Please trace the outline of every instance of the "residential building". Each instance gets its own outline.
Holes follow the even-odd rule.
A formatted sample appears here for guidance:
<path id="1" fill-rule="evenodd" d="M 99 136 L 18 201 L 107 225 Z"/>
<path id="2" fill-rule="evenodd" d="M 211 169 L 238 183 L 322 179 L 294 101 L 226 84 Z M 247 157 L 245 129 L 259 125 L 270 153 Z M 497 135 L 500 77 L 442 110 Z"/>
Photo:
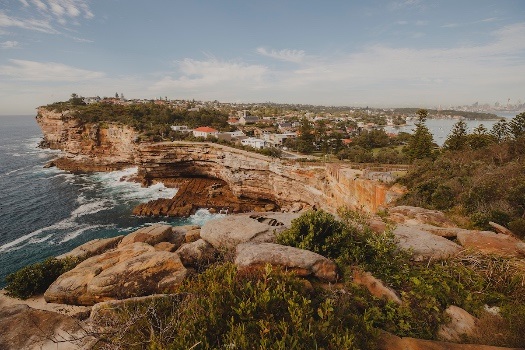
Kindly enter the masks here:
<path id="1" fill-rule="evenodd" d="M 266 143 L 264 140 L 256 138 L 250 137 L 242 140 L 241 139 L 241 144 L 244 146 L 249 146 L 254 148 L 261 149 L 265 147 Z"/>
<path id="2" fill-rule="evenodd" d="M 189 132 L 191 131 L 187 126 L 183 125 L 174 125 L 170 127 L 172 128 L 171 129 L 175 131 L 182 132 Z"/>
<path id="3" fill-rule="evenodd" d="M 206 127 L 201 127 L 194 129 L 193 130 L 193 136 L 196 137 L 200 137 L 207 138 L 210 136 L 216 137 L 217 136 L 219 132 L 215 129 L 210 127 L 204 126 Z"/>

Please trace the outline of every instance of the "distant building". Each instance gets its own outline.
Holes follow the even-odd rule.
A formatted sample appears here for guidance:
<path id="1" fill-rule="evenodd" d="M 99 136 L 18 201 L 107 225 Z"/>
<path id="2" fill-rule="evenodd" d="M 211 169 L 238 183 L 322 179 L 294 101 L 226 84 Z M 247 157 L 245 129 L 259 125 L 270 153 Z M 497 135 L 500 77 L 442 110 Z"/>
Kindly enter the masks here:
<path id="1" fill-rule="evenodd" d="M 254 124 L 258 122 L 259 120 L 260 119 L 256 116 L 250 116 L 246 115 L 246 110 L 242 111 L 244 112 L 242 116 L 239 119 L 238 123 L 241 125 Z"/>
<path id="2" fill-rule="evenodd" d="M 207 127 L 201 127 L 197 128 L 192 131 L 194 137 L 201 137 L 206 138 L 210 136 L 216 137 L 217 136 L 219 132 L 215 129 L 210 127 L 205 126 Z"/>
<path id="3" fill-rule="evenodd" d="M 191 131 L 187 126 L 183 125 L 174 125 L 170 127 L 173 131 L 184 132 L 189 132 Z"/>
<path id="4" fill-rule="evenodd" d="M 261 149 L 265 147 L 266 143 L 264 140 L 256 138 L 250 137 L 242 140 L 241 139 L 241 144 L 244 146 L 249 146 L 254 148 Z"/>

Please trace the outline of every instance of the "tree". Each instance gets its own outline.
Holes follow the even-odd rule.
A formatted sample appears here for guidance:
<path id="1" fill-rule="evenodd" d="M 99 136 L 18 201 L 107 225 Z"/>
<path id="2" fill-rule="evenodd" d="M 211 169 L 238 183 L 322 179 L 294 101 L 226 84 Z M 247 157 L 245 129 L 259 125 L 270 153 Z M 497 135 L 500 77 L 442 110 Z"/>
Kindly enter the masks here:
<path id="1" fill-rule="evenodd" d="M 310 122 L 304 117 L 301 121 L 301 125 L 299 129 L 300 136 L 298 136 L 296 145 L 299 152 L 303 153 L 308 154 L 312 153 L 314 149 L 314 145 L 315 137 L 313 128 Z"/>
<path id="2" fill-rule="evenodd" d="M 418 116 L 418 121 L 416 124 L 416 128 L 405 149 L 405 153 L 406 152 L 410 160 L 429 158 L 432 156 L 433 142 L 433 137 L 429 130 L 425 124 L 426 119 L 428 115 L 428 110 L 421 109 L 417 112 Z"/>
<path id="3" fill-rule="evenodd" d="M 510 135 L 510 129 L 508 124 L 506 120 L 502 119 L 493 125 L 493 126 L 490 133 L 496 140 L 497 143 L 502 142 L 508 139 Z"/>
<path id="4" fill-rule="evenodd" d="M 460 120 L 454 125 L 443 146 L 444 149 L 454 151 L 464 149 L 467 144 L 467 127 L 466 123 L 462 120 Z"/>
<path id="5" fill-rule="evenodd" d="M 516 140 L 525 135 L 525 112 L 522 112 L 514 117 L 509 123 L 510 132 L 514 139 L 516 139 Z"/>
<path id="6" fill-rule="evenodd" d="M 489 132 L 483 124 L 481 124 L 473 130 L 473 133 L 467 136 L 468 141 L 468 145 L 473 149 L 478 149 L 486 146 L 494 142 L 494 138 Z"/>
<path id="7" fill-rule="evenodd" d="M 76 106 L 80 105 L 84 105 L 85 104 L 82 97 L 78 96 L 76 93 L 72 93 L 70 98 L 69 101 L 72 105 Z"/>

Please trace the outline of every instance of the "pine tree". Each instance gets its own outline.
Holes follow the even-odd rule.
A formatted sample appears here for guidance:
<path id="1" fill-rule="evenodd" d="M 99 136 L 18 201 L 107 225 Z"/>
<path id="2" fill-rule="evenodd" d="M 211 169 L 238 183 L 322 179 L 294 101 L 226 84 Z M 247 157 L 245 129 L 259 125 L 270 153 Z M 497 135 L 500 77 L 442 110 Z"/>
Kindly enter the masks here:
<path id="1" fill-rule="evenodd" d="M 522 112 L 514 117 L 509 123 L 510 132 L 512 135 L 514 139 L 518 139 L 523 136 L 525 136 L 525 112 Z"/>
<path id="2" fill-rule="evenodd" d="M 454 125 L 443 146 L 444 149 L 449 150 L 460 150 L 464 148 L 467 144 L 468 139 L 467 138 L 467 126 L 464 121 L 460 120 Z"/>
<path id="3" fill-rule="evenodd" d="M 502 142 L 508 139 L 510 135 L 510 129 L 508 124 L 506 120 L 502 119 L 493 125 L 493 126 L 490 133 L 496 140 L 497 143 Z"/>
<path id="4" fill-rule="evenodd" d="M 417 112 L 418 116 L 418 121 L 416 124 L 416 128 L 406 147 L 406 152 L 408 156 L 411 160 L 419 159 L 428 158 L 432 157 L 433 141 L 433 137 L 425 123 L 429 111 L 422 109 Z"/>

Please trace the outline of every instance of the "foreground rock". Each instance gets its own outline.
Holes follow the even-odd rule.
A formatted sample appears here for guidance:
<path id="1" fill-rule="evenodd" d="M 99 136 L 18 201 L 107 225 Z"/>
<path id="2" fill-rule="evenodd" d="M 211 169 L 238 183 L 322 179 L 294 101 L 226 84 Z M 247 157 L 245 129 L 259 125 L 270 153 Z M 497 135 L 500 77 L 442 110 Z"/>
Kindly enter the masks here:
<path id="1" fill-rule="evenodd" d="M 467 337 L 475 334 L 477 319 L 462 308 L 451 305 L 444 311 L 449 320 L 447 324 L 441 325 L 438 331 L 438 338 L 445 341 L 460 342 Z"/>
<path id="2" fill-rule="evenodd" d="M 183 244 L 176 252 L 179 256 L 184 266 L 194 267 L 197 268 L 208 265 L 216 260 L 217 254 L 217 250 L 210 244 L 202 239 L 196 240 L 198 241 Z"/>
<path id="3" fill-rule="evenodd" d="M 214 248 L 219 249 L 234 250 L 238 244 L 249 242 L 274 242 L 276 234 L 290 227 L 292 220 L 300 216 L 298 213 L 282 213 L 269 212 L 265 213 L 250 213 L 231 216 L 209 221 L 202 227 L 200 234 L 202 238 L 211 244 Z"/>
<path id="4" fill-rule="evenodd" d="M 141 242 L 146 243 L 152 246 L 161 242 L 169 242 L 174 239 L 173 235 L 172 226 L 168 225 L 158 225 L 158 224 L 142 228 L 129 234 L 123 238 L 119 244 L 119 248 L 120 247 L 137 242 Z M 182 243 L 183 236 L 176 240 Z"/>
<path id="5" fill-rule="evenodd" d="M 334 282 L 338 279 L 337 266 L 330 260 L 316 253 L 298 248 L 269 243 L 245 243 L 237 246 L 235 259 L 235 263 L 239 270 L 243 270 L 263 267 L 268 264 L 281 267 L 286 270 L 290 270 L 302 277 L 313 276 L 327 282 Z"/>
<path id="6" fill-rule="evenodd" d="M 398 240 L 398 244 L 401 248 L 413 251 L 413 259 L 416 261 L 420 261 L 430 259 L 435 259 L 440 260 L 448 258 L 457 254 L 462 250 L 461 246 L 447 239 L 430 233 L 420 229 L 416 226 L 399 225 L 394 229 L 393 233 Z"/>
<path id="7" fill-rule="evenodd" d="M 53 349 L 57 350 L 76 349 L 90 349 L 95 341 L 94 338 L 87 336 L 86 330 L 87 328 L 84 323 L 71 317 L 54 312 L 34 309 L 26 305 L 17 305 L 0 308 L 0 349 Z"/>
<path id="8" fill-rule="evenodd" d="M 374 277 L 371 273 L 363 271 L 359 269 L 355 268 L 352 273 L 353 282 L 359 285 L 363 286 L 374 296 L 380 298 L 385 298 L 388 300 L 400 305 L 402 302 L 400 298 L 394 290 L 388 287 L 380 280 Z"/>
<path id="9" fill-rule="evenodd" d="M 49 302 L 78 305 L 91 305 L 103 301 L 133 297 L 172 291 L 186 276 L 187 271 L 177 254 L 164 251 L 156 251 L 154 247 L 141 242 L 136 242 L 85 260 L 76 267 L 60 276 L 48 289 L 44 294 L 45 300 Z"/>
<path id="10" fill-rule="evenodd" d="M 125 236 L 121 235 L 119 236 L 110 238 L 102 239 L 95 239 L 88 242 L 78 247 L 67 253 L 57 256 L 58 259 L 69 257 L 75 257 L 86 258 L 101 254 L 107 251 L 107 250 L 115 248 L 123 238 Z"/>
<path id="11" fill-rule="evenodd" d="M 456 227 L 456 225 L 445 216 L 443 212 L 435 210 L 431 210 L 423 208 L 418 207 L 406 206 L 399 206 L 388 209 L 389 217 L 392 221 L 397 223 L 404 224 L 402 223 L 411 224 L 426 224 L 441 227 Z"/>
<path id="12" fill-rule="evenodd" d="M 525 257 L 525 243 L 522 241 L 510 235 L 500 234 L 484 231 L 471 231 L 467 232 L 462 232 L 458 234 L 457 239 L 464 248 L 476 250 L 484 254 L 492 254 L 508 258 L 517 257 Z"/>
<path id="13" fill-rule="evenodd" d="M 459 344 L 448 342 L 435 341 L 418 339 L 406 337 L 402 338 L 386 332 L 382 332 L 378 344 L 378 349 L 381 350 L 525 350 L 522 348 L 507 348 L 475 344 Z"/>

